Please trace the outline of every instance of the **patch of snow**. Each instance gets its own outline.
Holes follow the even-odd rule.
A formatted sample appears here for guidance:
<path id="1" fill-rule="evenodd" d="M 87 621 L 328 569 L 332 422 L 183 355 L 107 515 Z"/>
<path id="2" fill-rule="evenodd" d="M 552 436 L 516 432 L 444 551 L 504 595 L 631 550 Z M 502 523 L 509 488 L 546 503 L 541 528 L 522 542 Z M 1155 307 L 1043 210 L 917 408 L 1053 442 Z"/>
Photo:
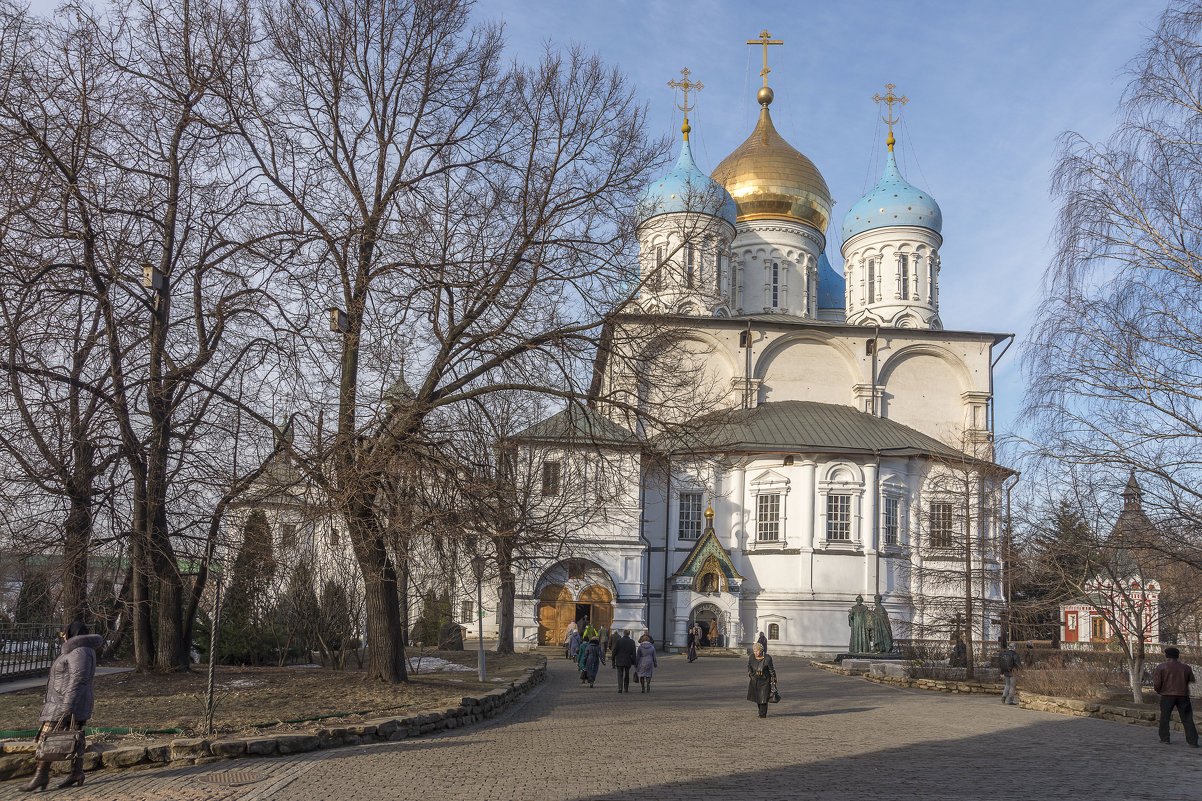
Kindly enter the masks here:
<path id="1" fill-rule="evenodd" d="M 461 665 L 436 657 L 422 657 L 412 661 L 416 673 L 447 672 L 474 672 L 478 668 Z"/>
<path id="2" fill-rule="evenodd" d="M 290 665 L 286 667 L 293 669 L 320 669 L 324 667 L 324 665 L 312 663 L 304 664 Z"/>

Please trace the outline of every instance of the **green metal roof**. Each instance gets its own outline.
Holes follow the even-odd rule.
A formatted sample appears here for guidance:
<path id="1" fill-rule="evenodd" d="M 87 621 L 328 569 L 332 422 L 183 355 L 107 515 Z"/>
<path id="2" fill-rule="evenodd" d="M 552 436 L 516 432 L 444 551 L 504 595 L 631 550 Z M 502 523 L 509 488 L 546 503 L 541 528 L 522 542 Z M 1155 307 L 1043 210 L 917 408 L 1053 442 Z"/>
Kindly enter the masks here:
<path id="1" fill-rule="evenodd" d="M 743 581 L 743 577 L 736 571 L 728 553 L 718 540 L 712 526 L 707 526 L 702 536 L 695 545 L 678 571 L 673 574 L 673 578 L 684 576 L 690 578 L 695 578 L 702 567 L 711 556 L 715 558 L 728 581 L 732 580 Z"/>
<path id="2" fill-rule="evenodd" d="M 570 406 L 564 410 L 526 429 L 512 439 L 563 442 L 578 442 L 590 444 L 607 444 L 638 445 L 638 439 L 633 433 L 608 419 L 590 407 Z"/>
<path id="3" fill-rule="evenodd" d="M 862 453 L 887 452 L 898 455 L 930 455 L 970 460 L 969 456 L 948 446 L 939 440 L 896 422 L 859 411 L 853 407 L 807 401 L 766 402 L 752 409 L 715 413 L 712 427 L 701 427 L 695 434 L 694 448 L 734 451 L 761 451 Z"/>

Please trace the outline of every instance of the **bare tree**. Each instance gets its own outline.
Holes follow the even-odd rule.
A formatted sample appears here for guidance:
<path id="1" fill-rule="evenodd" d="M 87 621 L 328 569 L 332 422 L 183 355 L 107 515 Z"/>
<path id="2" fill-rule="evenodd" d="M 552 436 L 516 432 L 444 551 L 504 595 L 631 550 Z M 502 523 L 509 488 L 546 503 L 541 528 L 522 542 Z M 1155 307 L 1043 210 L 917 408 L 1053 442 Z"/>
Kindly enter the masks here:
<path id="1" fill-rule="evenodd" d="M 468 29 L 469 4 L 452 0 L 381 3 L 371 0 L 333 0 L 321 3 L 269 5 L 263 18 L 267 49 L 228 99 L 259 174 L 291 207 L 304 234 L 302 256 L 292 267 L 298 302 L 312 321 L 332 307 L 337 336 L 311 339 L 303 366 L 311 442 L 326 441 L 317 424 L 327 404 L 336 408 L 336 434 L 312 462 L 333 465 L 328 475 L 312 470 L 344 517 L 367 590 L 369 675 L 387 681 L 405 680 L 396 555 L 389 552 L 386 521 L 380 516 L 380 477 L 396 452 L 422 447 L 424 421 L 439 410 L 500 390 L 518 389 L 584 398 L 600 322 L 626 290 L 633 200 L 663 152 L 644 143 L 644 116 L 621 76 L 581 53 L 549 53 L 538 66 L 503 69 L 499 28 Z M 411 403 L 389 407 L 383 396 L 400 375 L 414 388 Z M 336 398 L 323 392 L 330 384 L 339 388 Z"/>
<path id="2" fill-rule="evenodd" d="M 1171 2 L 1141 54 L 1131 64 L 1131 79 L 1121 103 L 1119 125 L 1110 140 L 1094 143 L 1075 133 L 1065 133 L 1052 187 L 1061 206 L 1055 231 L 1056 252 L 1045 278 L 1045 294 L 1024 358 L 1030 381 L 1025 410 L 1033 430 L 1034 450 L 1065 465 L 1105 471 L 1108 482 L 1121 482 L 1129 469 L 1141 476 L 1150 510 L 1197 525 L 1202 507 L 1202 334 L 1202 271 L 1198 247 L 1202 239 L 1202 187 L 1196 179 L 1202 159 L 1202 87 L 1196 79 L 1202 64 L 1202 8 L 1191 2 Z M 1200 543 L 1193 539 L 1178 555 L 1202 565 Z"/>
<path id="3" fill-rule="evenodd" d="M 216 489 L 241 473 L 235 448 L 216 447 L 240 425 L 232 409 L 252 406 L 249 393 L 236 387 L 262 388 L 262 383 L 248 379 L 272 345 L 271 333 L 254 330 L 266 317 L 275 226 L 265 226 L 249 180 L 229 151 L 221 120 L 212 116 L 211 87 L 224 81 L 233 64 L 247 60 L 248 20 L 245 7 L 200 1 L 174 5 L 150 2 L 118 6 L 105 15 L 76 7 L 59 15 L 30 38 L 25 61 L 9 61 L 2 72 L 13 77 L 0 109 L 7 135 L 61 206 L 53 216 L 34 210 L 24 216 L 24 274 L 78 289 L 83 320 L 97 320 L 95 354 L 104 364 L 89 384 L 73 379 L 70 357 L 47 366 L 43 377 L 101 399 L 128 477 L 135 650 L 140 668 L 176 669 L 187 665 L 185 575 L 180 552 L 199 557 L 191 529 L 208 521 Z M 242 439 L 248 446 L 267 452 L 268 427 Z M 8 365 L 30 377 L 30 364 Z"/>

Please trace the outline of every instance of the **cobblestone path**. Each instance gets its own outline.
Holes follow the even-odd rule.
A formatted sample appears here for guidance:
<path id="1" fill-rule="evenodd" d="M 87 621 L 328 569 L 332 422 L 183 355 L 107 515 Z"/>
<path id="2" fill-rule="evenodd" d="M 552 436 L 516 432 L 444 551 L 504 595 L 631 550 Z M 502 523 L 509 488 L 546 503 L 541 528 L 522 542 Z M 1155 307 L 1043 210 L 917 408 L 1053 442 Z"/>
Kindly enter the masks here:
<path id="1" fill-rule="evenodd" d="M 778 658 L 783 700 L 761 721 L 745 698 L 744 661 L 731 658 L 708 658 L 689 665 L 682 657 L 662 658 L 652 694 L 617 694 L 613 669 L 603 668 L 596 688 L 581 687 L 568 661 L 552 659 L 550 680 L 504 715 L 484 725 L 408 741 L 286 757 L 200 766 L 91 774 L 85 787 L 55 793 L 53 798 L 185 801 L 208 799 L 327 801 L 370 799 L 561 801 L 743 800 L 884 798 L 891 799 L 1202 799 L 1202 749 L 1188 749 L 1177 732 L 1172 746 L 1159 745 L 1155 729 L 1004 707 L 996 699 L 954 696 L 882 686 L 809 668 L 803 659 Z M 200 778 L 221 771 L 251 771 L 265 778 L 240 787 L 213 787 Z M 29 798 L 16 790 L 24 780 L 0 786 L 0 799 Z"/>

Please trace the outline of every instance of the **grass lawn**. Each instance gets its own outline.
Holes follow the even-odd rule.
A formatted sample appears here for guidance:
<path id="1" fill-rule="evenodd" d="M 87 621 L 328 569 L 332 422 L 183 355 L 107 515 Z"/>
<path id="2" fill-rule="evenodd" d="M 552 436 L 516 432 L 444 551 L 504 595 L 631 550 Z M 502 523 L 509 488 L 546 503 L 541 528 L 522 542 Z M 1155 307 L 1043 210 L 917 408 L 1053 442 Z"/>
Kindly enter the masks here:
<path id="1" fill-rule="evenodd" d="M 410 649 L 407 653 L 415 671 L 407 684 L 391 685 L 367 680 L 361 671 L 321 668 L 233 667 L 217 666 L 216 677 L 218 703 L 213 724 L 220 736 L 268 735 L 274 732 L 304 730 L 424 709 L 457 706 L 462 697 L 493 689 L 499 684 L 492 679 L 515 679 L 524 670 L 539 663 L 541 657 L 531 654 L 505 655 L 487 653 L 487 682 L 480 684 L 474 671 L 477 655 L 474 651 L 439 651 Z M 89 725 L 102 728 L 183 729 L 183 735 L 146 735 L 150 739 L 199 734 L 203 725 L 206 667 L 201 665 L 188 672 L 169 674 L 120 673 L 95 678 L 96 704 Z M 45 690 L 39 689 L 0 694 L 0 730 L 35 730 Z M 470 672 L 445 670 L 430 672 L 432 656 L 474 669 Z M 346 713 L 357 713 L 327 721 L 286 723 L 293 720 Z"/>

